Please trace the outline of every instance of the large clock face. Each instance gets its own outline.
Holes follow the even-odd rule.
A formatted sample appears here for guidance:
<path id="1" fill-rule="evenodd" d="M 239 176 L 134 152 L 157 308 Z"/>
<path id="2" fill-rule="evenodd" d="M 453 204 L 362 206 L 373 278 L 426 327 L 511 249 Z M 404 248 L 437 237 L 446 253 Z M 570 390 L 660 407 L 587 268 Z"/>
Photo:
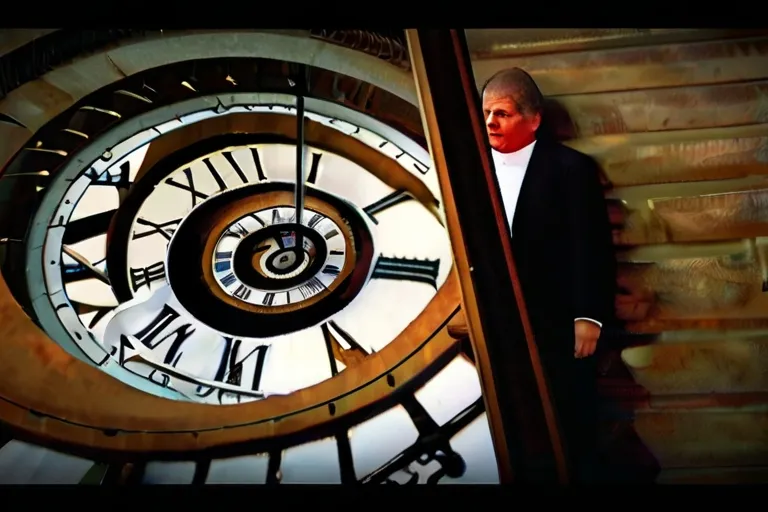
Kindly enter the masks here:
<path id="1" fill-rule="evenodd" d="M 437 179 L 427 150 L 402 132 L 364 113 L 324 99 L 286 94 L 231 93 L 148 110 L 103 133 L 56 168 L 41 193 L 25 239 L 26 290 L 37 325 L 71 355 L 137 391 L 169 402 L 169 411 L 180 402 L 205 407 L 207 412 L 189 409 L 191 416 L 209 418 L 194 446 L 244 457 L 207 457 L 202 478 L 200 463 L 151 463 L 146 466 L 144 480 L 183 482 L 187 477 L 211 481 L 420 483 L 498 481 L 472 350 L 447 336 L 446 324 L 459 307 L 459 295 Z M 97 426 L 105 449 L 133 450 L 127 436 L 136 435 L 142 450 L 181 460 L 191 451 L 183 428 L 131 419 L 131 427 Z M 245 438 L 230 434 L 238 428 L 253 429 Z M 85 425 L 84 435 L 92 447 L 95 440 Z M 165 441 L 144 441 L 156 433 Z"/>
<path id="2" fill-rule="evenodd" d="M 419 316 L 445 282 L 453 266 L 450 243 L 438 210 L 437 188 L 422 177 L 430 170 L 429 155 L 410 141 L 384 139 L 366 128 L 306 110 L 305 114 L 325 141 L 325 149 L 304 143 L 302 156 L 308 164 L 302 222 L 297 224 L 294 201 L 297 160 L 296 144 L 271 142 L 231 145 L 234 139 L 256 139 L 260 136 L 210 138 L 202 148 L 168 156 L 137 180 L 150 146 L 164 132 L 206 122 L 198 112 L 180 118 L 174 127 L 152 126 L 122 142 L 83 170 L 56 201 L 53 225 L 46 225 L 43 248 L 45 284 L 58 318 L 78 347 L 104 370 L 145 391 L 164 396 L 215 404 L 239 403 L 275 394 L 287 394 L 329 379 L 353 362 L 385 348 Z M 295 98 L 284 97 L 285 106 L 246 105 L 209 117 L 239 116 L 246 122 L 272 122 L 276 129 L 296 126 Z M 381 156 L 391 162 L 396 175 L 389 177 L 364 165 L 379 165 Z M 356 162 L 339 152 L 354 141 L 363 149 Z M 410 180 L 414 192 L 391 185 Z M 399 149 L 407 145 L 414 155 Z"/>

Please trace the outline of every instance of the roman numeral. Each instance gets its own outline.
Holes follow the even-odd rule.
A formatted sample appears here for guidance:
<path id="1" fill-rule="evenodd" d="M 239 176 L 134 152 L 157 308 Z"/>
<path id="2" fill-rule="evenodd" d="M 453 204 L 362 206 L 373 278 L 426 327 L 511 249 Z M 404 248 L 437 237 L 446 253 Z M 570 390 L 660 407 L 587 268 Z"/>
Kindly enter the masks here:
<path id="1" fill-rule="evenodd" d="M 324 235 L 324 237 L 327 241 L 340 233 L 335 229 L 332 230 Z"/>
<path id="2" fill-rule="evenodd" d="M 280 223 L 281 219 L 280 215 L 277 209 L 273 209 L 272 212 L 272 218 L 271 222 L 273 225 L 276 224 Z"/>
<path id="3" fill-rule="evenodd" d="M 430 168 L 419 163 L 415 161 L 413 163 L 413 167 L 419 172 L 423 175 L 425 175 L 429 172 Z"/>
<path id="4" fill-rule="evenodd" d="M 215 252 L 215 261 L 214 268 L 216 272 L 223 272 L 229 270 L 231 267 L 231 263 L 232 251 L 225 252 Z"/>
<path id="5" fill-rule="evenodd" d="M 315 184 L 318 176 L 318 172 L 320 160 L 323 154 L 317 153 L 312 153 L 312 159 L 310 171 L 306 180 L 308 183 Z"/>
<path id="6" fill-rule="evenodd" d="M 224 157 L 230 165 L 234 170 L 243 183 L 247 183 L 249 182 L 245 174 L 239 165 L 234 158 L 232 152 L 227 151 L 222 153 Z"/>
<path id="7" fill-rule="evenodd" d="M 323 216 L 319 214 L 314 214 L 310 219 L 308 223 L 308 227 L 313 228 L 322 220 L 323 220 Z"/>
<path id="8" fill-rule="evenodd" d="M 257 173 L 258 177 L 260 181 L 266 181 L 267 179 L 262 166 L 259 153 L 257 148 L 251 148 L 251 153 Z"/>
<path id="9" fill-rule="evenodd" d="M 241 238 L 248 234 L 248 232 L 241 224 L 237 223 L 230 228 L 230 229 L 225 232 L 224 236 L 234 237 L 237 238 Z"/>
<path id="10" fill-rule="evenodd" d="M 227 189 L 226 183 L 211 162 L 209 158 L 204 158 L 203 162 L 206 166 L 209 172 L 216 182 L 220 192 Z"/>
<path id="11" fill-rule="evenodd" d="M 397 190 L 375 202 L 362 209 L 372 218 L 375 223 L 379 223 L 374 217 L 376 214 L 402 203 L 413 199 L 409 192 L 402 190 Z"/>
<path id="12" fill-rule="evenodd" d="M 266 294 L 262 302 L 263 305 L 267 306 L 271 306 L 273 302 L 275 297 L 275 293 L 266 293 Z"/>
<path id="13" fill-rule="evenodd" d="M 231 272 L 225 276 L 221 279 L 221 283 L 226 287 L 230 286 L 232 284 L 237 280 L 235 275 L 233 275 L 235 274 Z"/>
<path id="14" fill-rule="evenodd" d="M 260 345 L 255 348 L 245 359 L 255 356 L 256 358 L 256 363 L 252 381 L 251 384 L 251 389 L 255 391 L 259 390 L 261 385 L 261 381 L 266 360 L 267 353 L 270 347 L 266 345 Z M 242 360 L 238 365 L 242 367 L 243 364 Z"/>
<path id="15" fill-rule="evenodd" d="M 213 380 L 219 382 L 224 382 L 225 378 L 228 384 L 240 385 L 241 372 L 233 372 L 236 366 L 239 349 L 241 344 L 241 340 L 236 340 L 230 337 L 224 337 L 225 345 L 219 366 Z M 207 397 L 216 389 L 213 387 L 207 387 L 206 391 L 202 391 L 205 386 L 200 385 L 196 390 L 196 394 L 201 397 Z M 222 403 L 222 398 L 226 391 L 224 390 L 219 390 L 219 402 Z"/>
<path id="16" fill-rule="evenodd" d="M 337 275 L 340 273 L 340 269 L 338 266 L 332 265 L 327 265 L 323 268 L 322 272 L 325 274 L 330 275 Z"/>
<path id="17" fill-rule="evenodd" d="M 255 214 L 249 214 L 249 218 L 250 217 L 257 221 L 262 227 L 267 225 L 266 224 L 261 218 L 260 218 Z"/>
<path id="18" fill-rule="evenodd" d="M 251 294 L 251 290 L 244 285 L 242 283 L 232 295 L 244 301 L 248 299 Z"/>
<path id="19" fill-rule="evenodd" d="M 270 347 L 266 345 L 259 345 L 238 362 L 238 356 L 241 348 L 242 340 L 224 337 L 225 345 L 217 372 L 213 380 L 235 386 L 242 386 L 245 362 L 253 361 L 253 377 L 250 384 L 251 391 L 259 391 L 267 354 Z M 200 385 L 197 389 L 198 396 L 208 397 L 216 388 Z M 218 390 L 218 403 L 223 404 L 223 396 L 237 393 L 229 390 L 222 389 Z M 237 396 L 238 404 L 241 398 Z"/>
<path id="20" fill-rule="evenodd" d="M 138 291 L 143 286 L 150 287 L 151 282 L 165 279 L 166 276 L 164 262 L 158 262 L 147 267 L 140 269 L 129 268 L 131 285 L 134 291 Z"/>
<path id="21" fill-rule="evenodd" d="M 344 253 L 343 251 L 339 250 L 332 250 L 328 253 L 331 255 L 343 255 Z"/>
<path id="22" fill-rule="evenodd" d="M 164 364 L 176 366 L 181 355 L 180 351 L 181 345 L 196 331 L 189 323 L 181 325 L 171 331 L 164 336 L 161 336 L 171 324 L 179 318 L 179 313 L 165 303 L 163 308 L 149 324 L 139 331 L 133 334 L 139 341 L 152 350 L 170 338 L 173 340 L 169 349 L 163 361 Z"/>
<path id="23" fill-rule="evenodd" d="M 198 191 L 195 188 L 194 181 L 192 175 L 191 169 L 187 168 L 182 171 L 187 180 L 187 184 L 180 183 L 171 178 L 164 180 L 167 184 L 187 191 L 191 193 L 192 207 L 196 206 L 196 202 L 198 198 L 204 200 L 208 198 L 208 195 Z"/>
<path id="24" fill-rule="evenodd" d="M 426 283 L 437 289 L 436 283 L 440 262 L 439 260 L 425 260 L 421 261 L 415 259 L 395 258 L 380 256 L 377 261 L 372 274 L 372 278 L 396 280 L 405 280 Z"/>
<path id="25" fill-rule="evenodd" d="M 133 240 L 139 239 L 156 234 L 163 236 L 169 242 L 172 236 L 182 219 L 181 218 L 157 224 L 151 221 L 141 218 L 137 218 L 135 223 L 145 226 L 151 227 L 154 229 L 140 233 L 134 232 Z M 168 229 L 169 225 L 172 228 Z"/>
<path id="26" fill-rule="evenodd" d="M 118 175 L 111 174 L 109 171 L 105 171 L 99 174 L 91 167 L 85 174 L 91 181 L 91 186 L 113 186 L 119 189 L 128 189 L 130 186 L 130 161 L 127 160 L 120 165 L 120 174 Z"/>
<path id="27" fill-rule="evenodd" d="M 313 277 L 308 281 L 304 284 L 298 287 L 298 289 L 304 300 L 324 290 L 325 286 L 317 277 Z"/>
<path id="28" fill-rule="evenodd" d="M 131 350 L 135 350 L 135 347 L 131 343 L 128 337 L 124 335 L 120 335 L 120 342 L 119 346 L 112 346 L 110 351 L 110 355 L 113 356 L 119 352 L 118 357 L 118 364 L 124 365 L 126 358 L 126 348 Z"/>
<path id="29" fill-rule="evenodd" d="M 242 364 L 238 365 L 237 362 L 237 356 L 240 348 L 241 340 L 234 340 L 230 336 L 224 339 L 229 344 L 225 349 L 225 354 L 222 358 L 222 363 L 228 360 L 228 367 L 222 375 L 222 378 L 218 378 L 214 379 L 222 382 L 225 377 L 227 384 L 240 385 L 242 377 Z"/>
<path id="30" fill-rule="evenodd" d="M 333 321 L 320 325 L 326 345 L 328 355 L 332 373 L 334 375 L 339 374 L 336 361 L 342 362 L 347 368 L 356 365 L 371 353 L 365 349 L 350 335 Z"/>

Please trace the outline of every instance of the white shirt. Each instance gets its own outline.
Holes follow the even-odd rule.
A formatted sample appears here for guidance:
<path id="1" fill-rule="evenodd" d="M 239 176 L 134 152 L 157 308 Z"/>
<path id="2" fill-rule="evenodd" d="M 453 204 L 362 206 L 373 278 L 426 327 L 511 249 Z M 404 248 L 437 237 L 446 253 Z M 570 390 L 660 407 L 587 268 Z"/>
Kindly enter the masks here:
<path id="1" fill-rule="evenodd" d="M 496 174 L 506 215 L 510 226 L 510 236 L 512 236 L 512 225 L 521 188 L 536 142 L 535 139 L 532 143 L 517 151 L 509 153 L 501 153 L 492 148 L 492 155 Z M 602 327 L 602 323 L 590 318 L 577 318 L 574 320 L 588 320 Z"/>

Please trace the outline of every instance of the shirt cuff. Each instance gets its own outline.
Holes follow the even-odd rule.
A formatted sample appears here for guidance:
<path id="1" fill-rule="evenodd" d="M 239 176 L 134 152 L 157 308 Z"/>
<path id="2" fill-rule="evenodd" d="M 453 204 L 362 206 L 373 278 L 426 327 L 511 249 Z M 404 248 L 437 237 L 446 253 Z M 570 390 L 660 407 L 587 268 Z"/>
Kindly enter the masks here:
<path id="1" fill-rule="evenodd" d="M 584 320 L 589 321 L 596 324 L 601 328 L 602 328 L 602 323 L 590 318 L 582 317 L 578 317 L 580 318 L 577 318 L 573 321 Z"/>

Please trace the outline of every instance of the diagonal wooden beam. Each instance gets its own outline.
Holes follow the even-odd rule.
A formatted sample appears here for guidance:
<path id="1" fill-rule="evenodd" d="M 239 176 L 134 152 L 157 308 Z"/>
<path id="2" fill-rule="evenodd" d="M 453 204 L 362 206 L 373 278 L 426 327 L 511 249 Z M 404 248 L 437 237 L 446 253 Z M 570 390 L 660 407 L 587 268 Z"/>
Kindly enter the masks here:
<path id="1" fill-rule="evenodd" d="M 532 335 L 511 252 L 511 244 L 503 213 L 501 199 L 491 162 L 490 147 L 486 139 L 464 33 L 459 30 L 407 30 L 407 36 L 423 121 L 431 154 L 437 171 L 445 207 L 446 219 L 463 296 L 462 305 L 482 385 L 485 403 L 498 462 L 501 482 L 567 482 L 568 478 L 561 439 L 547 384 Z"/>

